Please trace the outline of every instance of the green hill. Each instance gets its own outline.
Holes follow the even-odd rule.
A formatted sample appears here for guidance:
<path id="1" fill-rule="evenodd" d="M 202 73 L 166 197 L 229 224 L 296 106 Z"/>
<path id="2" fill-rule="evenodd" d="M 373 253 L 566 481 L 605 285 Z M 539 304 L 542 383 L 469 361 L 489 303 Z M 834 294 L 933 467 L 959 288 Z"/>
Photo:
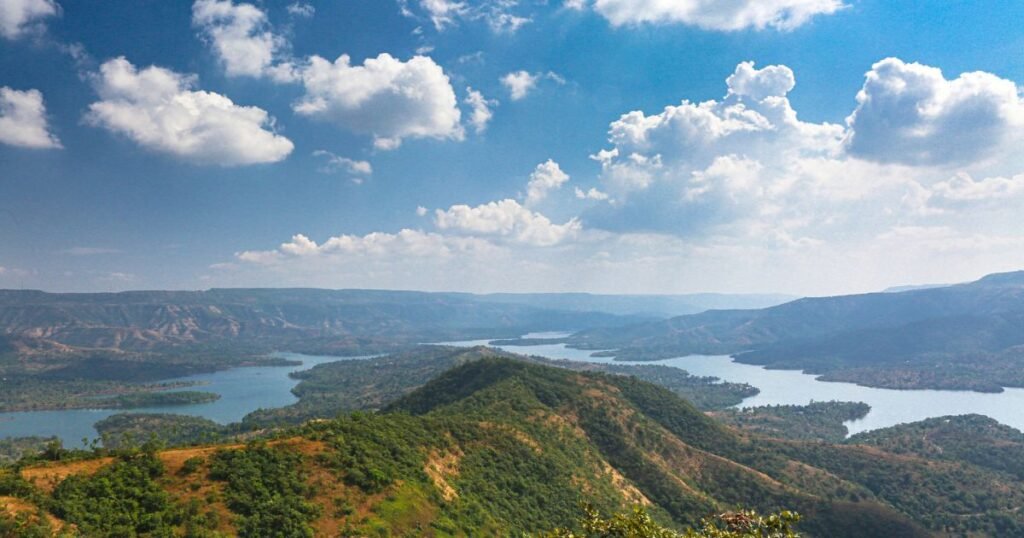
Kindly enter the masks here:
<path id="1" fill-rule="evenodd" d="M 331 536 L 514 536 L 572 526 L 587 516 L 583 502 L 604 514 L 620 513 L 640 504 L 661 524 L 678 529 L 697 525 L 701 518 L 743 507 L 768 513 L 790 508 L 805 516 L 797 528 L 807 536 L 926 536 L 942 533 L 999 536 L 1019 535 L 1024 527 L 1018 508 L 1024 504 L 1024 487 L 1018 477 L 993 466 L 934 458 L 927 454 L 896 454 L 871 446 L 776 440 L 741 432 L 712 419 L 668 389 L 627 376 L 571 370 L 493 355 L 463 362 L 374 413 L 356 413 L 278 431 L 260 442 L 162 450 L 76 455 L 47 450 L 56 462 L 30 463 L 0 471 L 0 498 L 40 524 L 80 530 L 86 536 L 152 535 Z"/>

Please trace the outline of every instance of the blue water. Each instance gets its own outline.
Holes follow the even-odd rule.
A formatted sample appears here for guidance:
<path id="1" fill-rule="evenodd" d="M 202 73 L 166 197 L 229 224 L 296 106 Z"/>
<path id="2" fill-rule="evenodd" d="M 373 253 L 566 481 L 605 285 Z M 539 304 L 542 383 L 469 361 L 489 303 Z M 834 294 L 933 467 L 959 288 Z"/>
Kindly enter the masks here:
<path id="1" fill-rule="evenodd" d="M 638 364 L 656 364 L 681 368 L 694 375 L 717 377 L 725 381 L 747 383 L 758 388 L 760 393 L 744 400 L 738 407 L 742 408 L 782 404 L 805 405 L 813 401 L 856 401 L 868 403 L 872 410 L 862 419 L 845 423 L 851 434 L 941 416 L 969 414 L 985 415 L 1019 430 L 1024 430 L 1024 388 L 1007 388 L 1001 393 L 983 393 L 968 391 L 930 390 L 896 390 L 865 387 L 849 383 L 820 381 L 814 375 L 792 370 L 770 370 L 760 366 L 738 363 L 728 356 L 692 356 L 647 362 L 615 362 L 612 358 L 591 357 L 592 351 L 567 348 L 564 344 L 534 346 L 495 346 L 510 352 L 567 360 L 625 365 Z M 538 333 L 523 337 L 558 338 L 567 335 L 560 333 Z M 462 346 L 487 345 L 486 340 L 450 343 Z"/>
<path id="2" fill-rule="evenodd" d="M 197 390 L 218 393 L 222 398 L 213 402 L 187 405 L 123 409 L 85 409 L 0 413 L 0 437 L 45 436 L 58 435 L 67 447 L 81 447 L 83 438 L 95 439 L 99 436 L 93 425 L 98 421 L 116 413 L 169 413 L 199 416 L 224 424 L 240 421 L 247 414 L 257 409 L 287 406 L 298 400 L 290 391 L 299 382 L 288 375 L 293 372 L 310 368 L 319 364 L 349 359 L 338 357 L 313 356 L 290 353 L 276 353 L 274 357 L 303 361 L 299 366 L 269 366 L 245 367 L 166 380 L 168 382 L 193 382 L 199 385 L 180 390 Z"/>

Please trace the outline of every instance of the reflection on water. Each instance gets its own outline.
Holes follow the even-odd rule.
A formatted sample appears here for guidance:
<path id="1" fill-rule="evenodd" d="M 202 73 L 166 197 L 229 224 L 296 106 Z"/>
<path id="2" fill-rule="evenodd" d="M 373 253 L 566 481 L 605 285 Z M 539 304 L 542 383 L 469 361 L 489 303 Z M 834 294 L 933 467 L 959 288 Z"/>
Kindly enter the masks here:
<path id="1" fill-rule="evenodd" d="M 606 357 L 591 357 L 592 351 L 567 348 L 563 343 L 535 346 L 495 346 L 510 352 L 560 359 L 601 363 L 630 364 L 657 364 L 681 368 L 694 375 L 719 377 L 725 381 L 747 383 L 758 388 L 760 393 L 744 400 L 739 407 L 785 404 L 804 405 L 814 401 L 860 401 L 871 405 L 871 412 L 862 419 L 845 423 L 851 434 L 939 416 L 970 414 L 981 414 L 1018 429 L 1024 431 L 1024 389 L 1008 388 L 1002 393 L 982 393 L 967 391 L 929 390 L 896 390 L 865 387 L 849 383 L 818 381 L 815 376 L 792 370 L 769 370 L 762 367 L 735 362 L 728 356 L 692 356 L 647 362 L 618 362 Z M 542 338 L 558 338 L 567 336 L 563 333 L 538 333 L 523 337 Z M 487 340 L 451 343 L 455 345 L 487 345 Z"/>
<path id="2" fill-rule="evenodd" d="M 168 382 L 195 382 L 201 385 L 181 390 L 199 390 L 217 393 L 222 397 L 214 402 L 178 406 L 123 409 L 87 409 L 19 412 L 0 414 L 0 437 L 43 436 L 58 435 L 67 446 L 80 446 L 83 438 L 95 439 L 98 435 L 93 425 L 98 421 L 116 413 L 171 413 L 198 416 L 223 424 L 240 421 L 247 414 L 259 408 L 283 407 L 298 401 L 290 390 L 299 382 L 288 375 L 293 372 L 310 368 L 317 365 L 347 358 L 312 356 L 289 353 L 278 353 L 273 356 L 303 362 L 296 366 L 269 366 L 245 367 L 166 380 Z"/>

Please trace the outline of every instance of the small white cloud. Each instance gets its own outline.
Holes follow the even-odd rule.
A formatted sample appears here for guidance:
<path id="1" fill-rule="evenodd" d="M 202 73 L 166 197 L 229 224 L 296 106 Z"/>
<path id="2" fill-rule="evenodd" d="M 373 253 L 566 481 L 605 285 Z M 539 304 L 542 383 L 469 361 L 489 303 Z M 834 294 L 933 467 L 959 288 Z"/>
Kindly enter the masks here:
<path id="1" fill-rule="evenodd" d="M 526 97 L 535 86 L 540 77 L 523 70 L 514 72 L 511 72 L 503 76 L 500 81 L 510 93 L 510 98 L 514 101 L 520 100 Z"/>
<path id="2" fill-rule="evenodd" d="M 428 212 L 427 208 L 423 206 L 418 206 L 416 209 L 416 214 L 421 217 L 426 216 Z"/>
<path id="3" fill-rule="evenodd" d="M 470 107 L 469 122 L 477 134 L 484 132 L 493 116 L 492 107 L 499 103 L 495 100 L 489 100 L 484 97 L 482 93 L 467 86 L 467 95 L 463 102 Z"/>
<path id="4" fill-rule="evenodd" d="M 315 150 L 312 155 L 318 157 L 322 157 L 326 159 L 326 164 L 320 170 L 325 173 L 332 173 L 341 170 L 347 173 L 356 175 L 367 176 L 373 173 L 372 165 L 367 161 L 355 160 L 348 158 L 339 156 L 331 152 L 324 150 Z"/>
<path id="5" fill-rule="evenodd" d="M 384 52 L 376 58 L 369 58 L 361 65 L 352 65 L 348 55 L 343 55 L 333 62 L 318 56 L 311 57 L 308 65 L 297 71 L 307 93 L 292 107 L 298 114 L 335 123 L 352 131 L 373 135 L 376 149 L 387 150 L 398 148 L 405 138 L 427 138 L 461 140 L 465 137 L 454 91 L 444 70 L 429 57 L 415 56 L 405 63 Z"/>
<path id="6" fill-rule="evenodd" d="M 577 199 L 581 199 L 601 201 L 607 200 L 609 199 L 609 195 L 593 187 L 586 191 L 585 191 L 576 186 L 575 191 L 575 195 Z"/>
<path id="7" fill-rule="evenodd" d="M 586 0 L 564 0 L 562 4 L 564 8 L 574 10 L 582 10 L 587 7 Z"/>
<path id="8" fill-rule="evenodd" d="M 59 5 L 51 0 L 0 0 L 0 34 L 5 38 L 13 40 L 35 31 L 39 31 L 42 27 L 42 21 L 47 18 L 58 15 L 60 11 Z"/>
<path id="9" fill-rule="evenodd" d="M 556 162 L 550 159 L 545 162 L 538 165 L 535 170 L 531 173 L 527 187 L 526 205 L 530 206 L 535 204 L 546 198 L 550 191 L 560 189 L 563 184 L 570 180 L 570 176 L 561 170 L 560 165 Z"/>
<path id="10" fill-rule="evenodd" d="M 709 30 L 730 31 L 772 28 L 783 30 L 791 30 L 808 23 L 814 16 L 835 14 L 846 6 L 841 0 L 736 0 L 730 2 L 698 0 L 647 1 L 625 0 L 592 0 L 593 9 L 616 26 L 644 24 L 666 24 L 675 23 L 695 26 Z M 583 6 L 585 0 L 572 0 L 572 7 Z"/>
<path id="11" fill-rule="evenodd" d="M 517 15 L 510 11 L 518 5 L 518 0 L 486 0 L 474 2 L 462 2 L 451 0 L 399 0 L 400 11 L 404 16 L 412 18 L 420 18 L 419 13 L 429 19 L 436 30 L 441 31 L 457 25 L 461 21 L 484 21 L 495 33 L 513 33 L 525 24 L 532 22 L 530 18 Z M 418 6 L 418 10 L 411 5 Z"/>
<path id="12" fill-rule="evenodd" d="M 420 0 L 420 5 L 428 14 L 436 29 L 441 30 L 448 26 L 453 25 L 457 18 L 464 16 L 468 13 L 469 9 L 464 2 L 456 2 L 448 0 Z"/>
<path id="13" fill-rule="evenodd" d="M 58 138 L 49 131 L 42 93 L 34 89 L 21 91 L 6 87 L 0 87 L 0 143 L 21 147 L 42 149 L 62 147 Z"/>
<path id="14" fill-rule="evenodd" d="M 439 229 L 476 235 L 493 237 L 533 246 L 553 246 L 573 237 L 582 229 L 579 221 L 575 218 L 563 224 L 555 224 L 542 214 L 531 211 L 512 199 L 506 199 L 473 207 L 466 205 L 455 205 L 446 210 L 436 210 L 435 215 L 435 223 Z"/>
<path id="15" fill-rule="evenodd" d="M 87 123 L 124 135 L 145 148 L 201 164 L 215 164 L 227 166 L 277 162 L 288 156 L 294 147 L 290 140 L 271 131 L 273 120 L 263 109 L 236 105 L 229 98 L 216 93 L 192 89 L 196 83 L 196 77 L 153 66 L 140 70 L 121 56 L 103 63 L 94 78 L 94 84 L 101 100 L 90 105 L 86 118 Z"/>
<path id="16" fill-rule="evenodd" d="M 315 8 L 312 4 L 303 2 L 295 2 L 288 5 L 287 12 L 291 15 L 297 17 L 310 18 L 314 16 L 315 12 Z"/>
<path id="17" fill-rule="evenodd" d="M 266 13 L 255 6 L 247 3 L 234 4 L 231 0 L 196 0 L 192 9 L 193 14 L 192 21 L 212 47 L 223 65 L 228 76 L 248 76 L 257 77 L 263 75 L 272 64 L 276 53 L 286 46 L 284 39 L 274 34 L 269 28 Z"/>

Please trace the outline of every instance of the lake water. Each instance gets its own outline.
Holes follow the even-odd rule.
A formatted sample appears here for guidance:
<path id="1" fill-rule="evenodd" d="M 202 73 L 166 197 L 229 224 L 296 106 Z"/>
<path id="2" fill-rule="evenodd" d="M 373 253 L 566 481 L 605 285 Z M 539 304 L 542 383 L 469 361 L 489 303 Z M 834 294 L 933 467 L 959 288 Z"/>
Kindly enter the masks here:
<path id="1" fill-rule="evenodd" d="M 303 361 L 299 366 L 269 366 L 245 367 L 172 379 L 167 381 L 196 382 L 200 385 L 179 390 L 199 390 L 217 393 L 222 397 L 214 402 L 187 405 L 123 409 L 85 409 L 0 413 L 0 437 L 45 436 L 58 435 L 67 447 L 81 447 L 82 438 L 94 439 L 99 436 L 93 425 L 108 416 L 119 413 L 169 413 L 199 416 L 224 424 L 240 421 L 247 414 L 257 409 L 287 406 L 298 400 L 290 391 L 299 381 L 288 376 L 293 372 L 310 368 L 314 365 L 352 358 L 312 356 L 289 353 L 275 353 L 275 357 Z"/>
<path id="2" fill-rule="evenodd" d="M 921 390 L 895 390 L 864 387 L 855 384 L 819 381 L 812 375 L 790 370 L 769 370 L 760 366 L 737 363 L 727 356 L 693 356 L 646 362 L 618 362 L 606 357 L 591 357 L 592 351 L 567 348 L 563 343 L 533 346 L 493 346 L 515 353 L 586 362 L 625 364 L 656 364 L 677 367 L 699 376 L 714 376 L 726 381 L 748 383 L 758 388 L 760 393 L 743 401 L 738 407 L 784 404 L 804 405 L 814 401 L 862 401 L 872 406 L 866 418 L 846 423 L 851 434 L 939 416 L 975 413 L 987 416 L 1024 431 L 1024 389 L 1009 388 L 998 394 L 961 391 Z M 200 386 L 181 389 L 210 391 L 222 395 L 218 401 L 203 404 L 129 409 L 32 411 L 28 412 L 0 413 L 0 437 L 41 436 L 58 435 L 68 447 L 80 447 L 82 438 L 94 439 L 99 436 L 93 426 L 96 422 L 116 413 L 171 413 L 201 416 L 222 424 L 240 421 L 247 414 L 259 408 L 283 407 L 298 401 L 290 391 L 299 382 L 288 375 L 292 372 L 307 369 L 316 365 L 350 358 L 313 356 L 279 352 L 276 356 L 303 362 L 301 366 L 273 367 L 246 367 L 167 380 L 172 381 L 199 382 Z M 568 335 L 560 333 L 532 333 L 524 338 L 560 338 Z M 488 345 L 490 339 L 446 343 L 461 346 Z"/>
<path id="3" fill-rule="evenodd" d="M 567 348 L 563 343 L 535 346 L 495 346 L 510 352 L 577 361 L 626 365 L 639 364 L 656 364 L 681 368 L 694 375 L 717 377 L 725 381 L 747 383 L 758 388 L 760 393 L 744 400 L 738 408 L 783 404 L 805 405 L 813 401 L 860 401 L 871 405 L 871 411 L 862 419 L 845 423 L 851 434 L 939 416 L 970 414 L 985 415 L 1019 430 L 1024 430 L 1024 388 L 1007 388 L 1001 393 L 981 393 L 969 391 L 929 390 L 896 390 L 865 387 L 849 383 L 819 381 L 814 375 L 792 370 L 769 370 L 760 366 L 737 363 L 728 356 L 692 356 L 647 362 L 624 362 L 605 357 L 591 357 L 592 351 Z M 568 335 L 560 333 L 535 333 L 523 338 L 560 338 Z M 462 346 L 488 344 L 486 340 L 451 343 Z"/>

